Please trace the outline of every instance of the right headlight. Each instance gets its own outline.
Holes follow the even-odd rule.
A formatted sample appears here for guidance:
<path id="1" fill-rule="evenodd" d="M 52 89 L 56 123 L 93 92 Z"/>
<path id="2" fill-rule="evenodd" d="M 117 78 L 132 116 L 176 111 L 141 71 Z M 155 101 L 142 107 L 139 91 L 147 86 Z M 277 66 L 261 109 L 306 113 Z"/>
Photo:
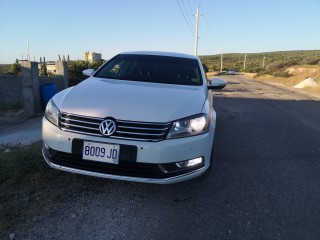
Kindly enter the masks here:
<path id="1" fill-rule="evenodd" d="M 59 115 L 60 111 L 59 110 L 52 99 L 48 102 L 48 103 L 45 110 L 45 115 L 46 119 L 52 123 L 53 124 L 57 126 L 58 126 L 59 120 Z"/>
<path id="2" fill-rule="evenodd" d="M 169 132 L 167 137 L 168 139 L 185 137 L 198 135 L 201 134 L 205 133 L 209 131 L 209 122 L 210 120 L 207 114 L 201 114 L 197 115 L 186 118 L 181 119 L 174 122 Z"/>

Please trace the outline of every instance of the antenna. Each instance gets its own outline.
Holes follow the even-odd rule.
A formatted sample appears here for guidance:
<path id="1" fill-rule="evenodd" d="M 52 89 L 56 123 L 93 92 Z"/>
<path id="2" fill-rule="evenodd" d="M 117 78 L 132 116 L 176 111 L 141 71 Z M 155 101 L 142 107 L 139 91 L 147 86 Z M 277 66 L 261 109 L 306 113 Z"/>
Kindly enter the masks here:
<path id="1" fill-rule="evenodd" d="M 27 60 L 31 61 L 30 60 L 30 53 L 29 44 L 29 40 L 27 41 L 28 51 L 28 55 Z"/>

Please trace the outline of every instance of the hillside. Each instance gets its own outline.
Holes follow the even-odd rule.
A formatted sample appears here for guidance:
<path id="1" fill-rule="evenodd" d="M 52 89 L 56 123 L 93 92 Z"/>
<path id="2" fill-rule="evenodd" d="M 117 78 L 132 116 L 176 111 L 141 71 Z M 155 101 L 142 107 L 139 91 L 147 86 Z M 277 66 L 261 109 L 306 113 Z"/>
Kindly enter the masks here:
<path id="1" fill-rule="evenodd" d="M 310 78 L 314 80 L 314 81 L 318 83 L 318 86 L 302 88 L 305 91 L 311 92 L 319 94 L 320 92 L 320 65 L 297 65 L 287 68 L 286 71 L 289 75 L 288 77 L 276 77 L 272 75 L 267 74 L 261 75 L 252 74 L 245 73 L 248 77 L 252 77 L 257 80 L 269 82 L 280 83 L 290 87 L 293 87 L 298 84 L 305 80 Z"/>
<path id="2" fill-rule="evenodd" d="M 281 72 L 285 71 L 288 67 L 296 65 L 320 65 L 320 50 L 300 50 L 296 51 L 282 51 L 276 52 L 254 53 L 246 53 L 246 68 L 244 71 L 244 61 L 245 53 L 231 53 L 223 55 L 223 70 L 234 69 L 238 71 L 273 74 L 276 72 Z M 220 55 L 208 55 L 206 56 L 199 56 L 206 71 L 210 72 L 213 71 L 220 71 Z M 264 66 L 262 65 L 264 60 Z"/>

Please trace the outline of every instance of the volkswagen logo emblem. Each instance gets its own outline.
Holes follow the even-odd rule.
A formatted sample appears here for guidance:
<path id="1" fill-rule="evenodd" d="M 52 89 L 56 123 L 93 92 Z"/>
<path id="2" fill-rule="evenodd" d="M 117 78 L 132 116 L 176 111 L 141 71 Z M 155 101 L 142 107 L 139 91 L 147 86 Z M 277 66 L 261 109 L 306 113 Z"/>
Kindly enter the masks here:
<path id="1" fill-rule="evenodd" d="M 109 136 L 113 134 L 116 130 L 116 124 L 113 120 L 109 119 L 105 119 L 107 120 L 102 121 L 99 127 L 100 132 L 105 136 Z"/>

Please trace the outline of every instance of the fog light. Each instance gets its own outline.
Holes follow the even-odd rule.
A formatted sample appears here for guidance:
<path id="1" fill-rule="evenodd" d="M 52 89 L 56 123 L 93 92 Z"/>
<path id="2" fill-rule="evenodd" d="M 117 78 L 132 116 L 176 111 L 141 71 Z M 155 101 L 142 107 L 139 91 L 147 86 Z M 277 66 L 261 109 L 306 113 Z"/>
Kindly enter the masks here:
<path id="1" fill-rule="evenodd" d="M 196 165 L 201 164 L 203 162 L 203 158 L 201 157 L 200 157 L 193 159 L 189 160 L 176 163 L 176 164 L 179 168 L 183 168 L 192 167 Z"/>

